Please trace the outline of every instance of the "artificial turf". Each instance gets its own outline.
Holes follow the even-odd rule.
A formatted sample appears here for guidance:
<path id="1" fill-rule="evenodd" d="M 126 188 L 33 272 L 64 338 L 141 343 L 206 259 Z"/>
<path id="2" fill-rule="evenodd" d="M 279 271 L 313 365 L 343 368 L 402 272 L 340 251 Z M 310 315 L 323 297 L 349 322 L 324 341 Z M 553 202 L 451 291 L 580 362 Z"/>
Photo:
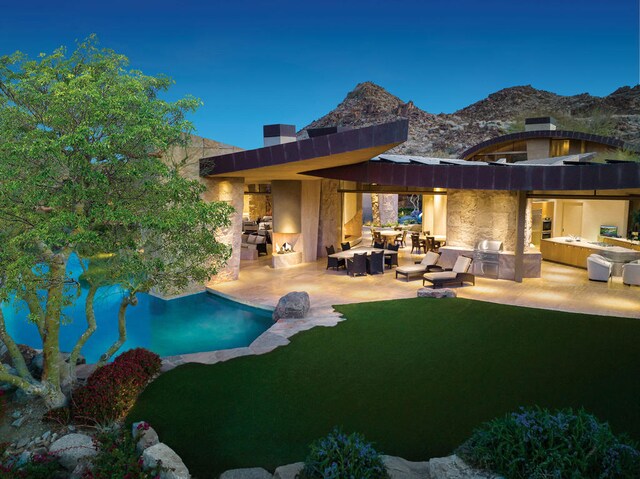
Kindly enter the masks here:
<path id="1" fill-rule="evenodd" d="M 175 449 L 197 479 L 213 478 L 226 469 L 259 466 L 272 471 L 278 465 L 304 460 L 309 443 L 338 424 L 347 432 L 360 431 L 383 452 L 416 461 L 450 454 L 482 422 L 526 405 L 553 407 L 581 407 L 610 422 L 615 432 L 625 432 L 640 441 L 640 320 L 549 311 L 467 300 L 414 298 L 410 299 L 335 306 L 348 320 L 332 328 L 316 328 L 293 337 L 291 344 L 262 356 L 243 357 L 215 365 L 186 364 L 160 376 L 143 392 L 128 420 L 147 420 L 158 432 L 161 439 Z"/>

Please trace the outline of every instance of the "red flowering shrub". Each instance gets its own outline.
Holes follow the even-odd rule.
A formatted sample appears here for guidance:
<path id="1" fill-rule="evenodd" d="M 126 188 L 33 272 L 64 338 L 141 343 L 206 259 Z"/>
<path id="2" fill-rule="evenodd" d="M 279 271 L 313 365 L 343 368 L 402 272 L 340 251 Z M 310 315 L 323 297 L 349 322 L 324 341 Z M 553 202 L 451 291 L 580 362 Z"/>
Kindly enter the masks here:
<path id="1" fill-rule="evenodd" d="M 125 352 L 112 362 L 94 371 L 88 379 L 87 384 L 76 389 L 72 395 L 72 413 L 77 422 L 92 424 L 106 424 L 124 417 L 132 407 L 137 397 L 152 378 L 159 372 L 161 364 L 160 357 L 156 354 L 140 348 Z"/>

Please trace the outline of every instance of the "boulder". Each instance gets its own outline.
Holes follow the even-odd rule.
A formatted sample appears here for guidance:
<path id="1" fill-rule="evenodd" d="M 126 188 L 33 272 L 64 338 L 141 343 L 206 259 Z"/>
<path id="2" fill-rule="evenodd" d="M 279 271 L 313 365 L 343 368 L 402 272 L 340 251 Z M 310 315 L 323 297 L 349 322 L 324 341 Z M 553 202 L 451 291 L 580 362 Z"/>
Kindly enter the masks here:
<path id="1" fill-rule="evenodd" d="M 458 296 L 455 290 L 448 288 L 433 289 L 431 288 L 420 288 L 417 293 L 417 297 L 445 298 L 454 298 Z"/>
<path id="2" fill-rule="evenodd" d="M 429 467 L 430 479 L 501 479 L 500 476 L 476 470 L 467 464 L 455 454 L 450 456 L 441 458 L 434 458 L 428 461 Z"/>
<path id="3" fill-rule="evenodd" d="M 246 468 L 242 469 L 237 469 L 229 470 L 223 473 L 219 477 L 219 479 L 273 479 L 273 476 L 269 472 L 262 468 Z"/>
<path id="4" fill-rule="evenodd" d="M 430 471 L 428 462 L 414 462 L 408 461 L 400 457 L 383 455 L 382 458 L 384 464 L 389 474 L 390 479 L 422 479 L 430 477 L 428 472 Z"/>
<path id="5" fill-rule="evenodd" d="M 190 479 L 189 471 L 181 459 L 170 447 L 163 443 L 159 443 L 145 449 L 142 456 L 144 468 L 153 468 L 160 464 L 162 468 L 160 475 L 160 479 Z"/>
<path id="6" fill-rule="evenodd" d="M 296 463 L 290 464 L 278 467 L 275 471 L 273 477 L 275 479 L 296 479 L 297 475 L 301 472 L 304 467 L 304 462 L 298 462 Z"/>
<path id="7" fill-rule="evenodd" d="M 58 456 L 58 460 L 63 467 L 69 471 L 73 471 L 81 461 L 86 460 L 96 455 L 97 451 L 90 436 L 83 434 L 74 433 L 66 435 L 56 440 L 50 447 L 49 452 Z"/>
<path id="8" fill-rule="evenodd" d="M 136 422 L 132 424 L 132 436 L 137 439 L 136 448 L 139 453 L 142 453 L 147 448 L 157 444 L 160 442 L 157 432 L 145 422 L 141 421 L 142 422 Z"/>
<path id="9" fill-rule="evenodd" d="M 307 292 L 290 292 L 279 299 L 278 303 L 273 313 L 273 320 L 277 321 L 284 318 L 304 318 L 310 309 L 310 300 Z"/>

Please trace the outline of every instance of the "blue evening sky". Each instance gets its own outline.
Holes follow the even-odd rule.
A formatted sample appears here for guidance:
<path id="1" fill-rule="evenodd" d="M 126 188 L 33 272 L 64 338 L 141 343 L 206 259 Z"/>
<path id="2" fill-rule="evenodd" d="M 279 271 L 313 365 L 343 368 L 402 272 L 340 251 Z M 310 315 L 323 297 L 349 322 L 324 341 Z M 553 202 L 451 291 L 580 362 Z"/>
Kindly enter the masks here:
<path id="1" fill-rule="evenodd" d="M 392 93 L 432 113 L 451 113 L 502 88 L 527 84 L 567 96 L 586 92 L 603 97 L 623 85 L 636 85 L 639 80 L 638 0 L 426 0 L 292 1 L 286 0 L 184 1 L 30 1 L 0 0 L 0 55 L 20 50 L 35 56 L 64 44 L 72 48 L 76 40 L 97 32 L 102 44 L 130 57 L 131 66 L 149 74 L 166 73 L 176 81 L 169 98 L 191 94 L 203 100 L 204 105 L 192 118 L 200 135 L 245 148 L 261 147 L 263 123 L 291 123 L 301 128 L 334 108 L 357 83 L 369 80 L 378 83 Z"/>

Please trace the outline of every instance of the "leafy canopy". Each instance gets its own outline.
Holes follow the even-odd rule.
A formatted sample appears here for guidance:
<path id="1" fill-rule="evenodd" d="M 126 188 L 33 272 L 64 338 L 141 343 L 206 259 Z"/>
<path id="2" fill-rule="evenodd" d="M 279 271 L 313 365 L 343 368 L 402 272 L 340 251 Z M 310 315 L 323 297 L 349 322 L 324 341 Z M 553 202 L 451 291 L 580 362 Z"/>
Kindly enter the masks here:
<path id="1" fill-rule="evenodd" d="M 202 282 L 209 278 L 228 257 L 228 247 L 216 241 L 215 231 L 228 224 L 231 207 L 224 203 L 204 203 L 200 197 L 204 187 L 198 182 L 180 176 L 180 163 L 162 161 L 163 154 L 188 143 L 192 126 L 185 115 L 199 107 L 200 101 L 190 96 L 171 103 L 160 98 L 173 82 L 166 76 L 147 76 L 136 70 L 129 70 L 127 57 L 98 47 L 96 38 L 91 36 L 69 55 L 64 47 L 34 60 L 19 52 L 0 58 L 0 245 L 0 301 L 13 292 L 19 296 L 57 286 L 61 279 L 52 273 L 52 266 L 74 254 L 86 260 L 84 280 L 121 285 L 133 294 L 155 287 L 170 291 L 185 287 L 191 281 Z M 75 279 L 64 277 L 65 288 L 73 291 L 79 286 Z"/>

